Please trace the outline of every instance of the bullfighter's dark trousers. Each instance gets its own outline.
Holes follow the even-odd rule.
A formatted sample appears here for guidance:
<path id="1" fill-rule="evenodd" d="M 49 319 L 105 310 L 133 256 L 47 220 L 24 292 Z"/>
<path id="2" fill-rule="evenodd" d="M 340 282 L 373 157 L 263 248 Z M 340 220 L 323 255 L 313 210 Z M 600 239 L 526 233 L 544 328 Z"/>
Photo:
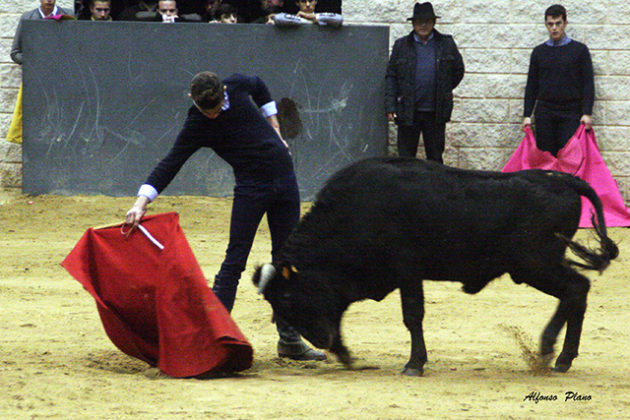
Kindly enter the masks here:
<path id="1" fill-rule="evenodd" d="M 264 214 L 266 213 L 272 241 L 272 260 L 275 261 L 282 246 L 299 220 L 300 212 L 300 206 L 299 193 L 295 175 L 289 177 L 275 180 L 269 183 L 259 184 L 240 184 L 235 187 L 230 226 L 230 236 L 225 258 L 214 282 L 213 291 L 230 313 L 232 310 L 240 277 L 245 268 L 248 257 L 251 250 L 256 232 Z M 291 327 L 279 320 L 276 325 L 281 339 L 287 342 L 292 342 L 300 340 L 299 334 Z"/>
<path id="2" fill-rule="evenodd" d="M 559 150 L 563 148 L 578 129 L 582 113 L 580 103 L 559 104 L 541 101 L 537 101 L 536 108 L 534 114 L 534 123 L 536 142 L 538 149 L 549 152 L 556 157 Z"/>
<path id="3" fill-rule="evenodd" d="M 417 153 L 420 133 L 422 134 L 425 152 L 427 159 L 443 163 L 442 155 L 445 147 L 445 123 L 437 123 L 435 120 L 435 112 L 428 112 L 416 111 L 414 117 L 414 121 L 413 125 L 399 125 L 397 139 L 399 156 L 415 157 Z"/>

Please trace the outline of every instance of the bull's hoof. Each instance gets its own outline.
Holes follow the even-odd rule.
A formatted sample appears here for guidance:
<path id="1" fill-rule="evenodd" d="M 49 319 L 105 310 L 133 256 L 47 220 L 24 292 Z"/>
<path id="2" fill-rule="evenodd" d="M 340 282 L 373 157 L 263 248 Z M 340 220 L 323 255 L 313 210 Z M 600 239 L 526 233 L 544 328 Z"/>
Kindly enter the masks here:
<path id="1" fill-rule="evenodd" d="M 554 369 L 554 371 L 558 372 L 563 373 L 567 372 L 570 368 L 572 364 L 571 362 L 562 362 L 556 361 Z"/>
<path id="2" fill-rule="evenodd" d="M 329 350 L 336 355 L 337 359 L 348 369 L 352 369 L 352 359 L 348 350 L 341 342 L 336 343 L 338 344 L 332 346 Z"/>
<path id="3" fill-rule="evenodd" d="M 572 357 L 568 357 L 561 354 L 557 359 L 555 363 L 555 366 L 554 371 L 563 373 L 567 372 L 570 368 L 572 364 L 573 359 Z"/>
<path id="4" fill-rule="evenodd" d="M 554 371 L 558 372 L 563 373 L 567 372 L 570 368 L 571 366 L 571 364 L 562 364 L 556 363 L 555 368 L 554 366 Z"/>
<path id="5" fill-rule="evenodd" d="M 344 350 L 339 353 L 335 354 L 339 362 L 340 362 L 348 369 L 352 369 L 352 363 L 353 361 L 348 351 L 344 349 Z"/>
<path id="6" fill-rule="evenodd" d="M 402 370 L 401 374 L 405 376 L 418 377 L 424 376 L 423 375 L 423 369 L 421 368 L 414 368 L 406 367 Z"/>

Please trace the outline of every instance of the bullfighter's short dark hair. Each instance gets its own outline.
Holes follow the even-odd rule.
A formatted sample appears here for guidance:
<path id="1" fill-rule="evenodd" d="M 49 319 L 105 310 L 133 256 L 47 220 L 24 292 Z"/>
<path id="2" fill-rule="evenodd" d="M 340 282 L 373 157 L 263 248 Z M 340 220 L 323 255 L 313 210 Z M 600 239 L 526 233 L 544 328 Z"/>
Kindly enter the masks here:
<path id="1" fill-rule="evenodd" d="M 217 74 L 209 71 L 205 71 L 199 73 L 194 76 L 191 82 L 190 89 L 191 97 L 200 108 L 205 109 L 213 109 L 220 103 L 224 96 L 223 84 Z"/>
<path id="2" fill-rule="evenodd" d="M 555 4 L 547 8 L 545 12 L 545 20 L 549 17 L 556 17 L 561 16 L 564 22 L 568 21 L 567 20 L 567 14 L 566 10 L 563 6 L 559 4 Z"/>

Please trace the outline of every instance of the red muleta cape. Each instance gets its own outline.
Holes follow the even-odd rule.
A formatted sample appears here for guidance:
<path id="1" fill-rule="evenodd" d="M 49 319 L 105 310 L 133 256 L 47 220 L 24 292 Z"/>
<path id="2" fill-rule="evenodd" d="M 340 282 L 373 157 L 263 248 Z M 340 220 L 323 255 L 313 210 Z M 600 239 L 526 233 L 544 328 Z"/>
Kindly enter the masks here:
<path id="1" fill-rule="evenodd" d="M 582 123 L 575 134 L 558 153 L 557 158 L 550 153 L 537 148 L 533 132 L 530 127 L 525 127 L 525 137 L 501 172 L 510 172 L 527 169 L 540 169 L 553 170 L 570 173 L 588 182 L 601 199 L 607 227 L 625 227 L 630 226 L 630 210 L 626 206 L 617 184 L 602 158 L 598 147 L 593 129 L 587 131 Z M 589 200 L 582 196 L 582 209 L 579 227 L 592 227 L 591 218 L 592 206 Z"/>
<path id="2" fill-rule="evenodd" d="M 128 237 L 121 233 L 121 225 L 99 229 L 89 228 L 61 265 L 94 297 L 105 330 L 112 342 L 124 353 L 144 361 L 173 377 L 191 377 L 206 373 L 242 371 L 252 366 L 253 349 L 210 288 L 179 225 L 177 213 L 167 213 L 143 217 L 141 225 L 142 229 L 134 229 Z"/>

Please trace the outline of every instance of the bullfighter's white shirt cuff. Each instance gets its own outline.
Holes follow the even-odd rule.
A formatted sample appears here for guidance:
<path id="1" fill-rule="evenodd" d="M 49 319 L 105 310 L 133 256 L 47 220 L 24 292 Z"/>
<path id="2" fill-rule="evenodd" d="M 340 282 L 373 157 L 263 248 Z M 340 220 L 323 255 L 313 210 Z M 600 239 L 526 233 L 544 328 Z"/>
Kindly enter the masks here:
<path id="1" fill-rule="evenodd" d="M 260 108 L 262 113 L 265 117 L 269 117 L 278 113 L 275 101 L 271 101 L 264 105 Z"/>
<path id="2" fill-rule="evenodd" d="M 148 184 L 143 184 L 140 188 L 137 195 L 139 196 L 143 196 L 147 197 L 150 201 L 151 203 L 158 195 L 158 191 L 152 186 Z"/>

